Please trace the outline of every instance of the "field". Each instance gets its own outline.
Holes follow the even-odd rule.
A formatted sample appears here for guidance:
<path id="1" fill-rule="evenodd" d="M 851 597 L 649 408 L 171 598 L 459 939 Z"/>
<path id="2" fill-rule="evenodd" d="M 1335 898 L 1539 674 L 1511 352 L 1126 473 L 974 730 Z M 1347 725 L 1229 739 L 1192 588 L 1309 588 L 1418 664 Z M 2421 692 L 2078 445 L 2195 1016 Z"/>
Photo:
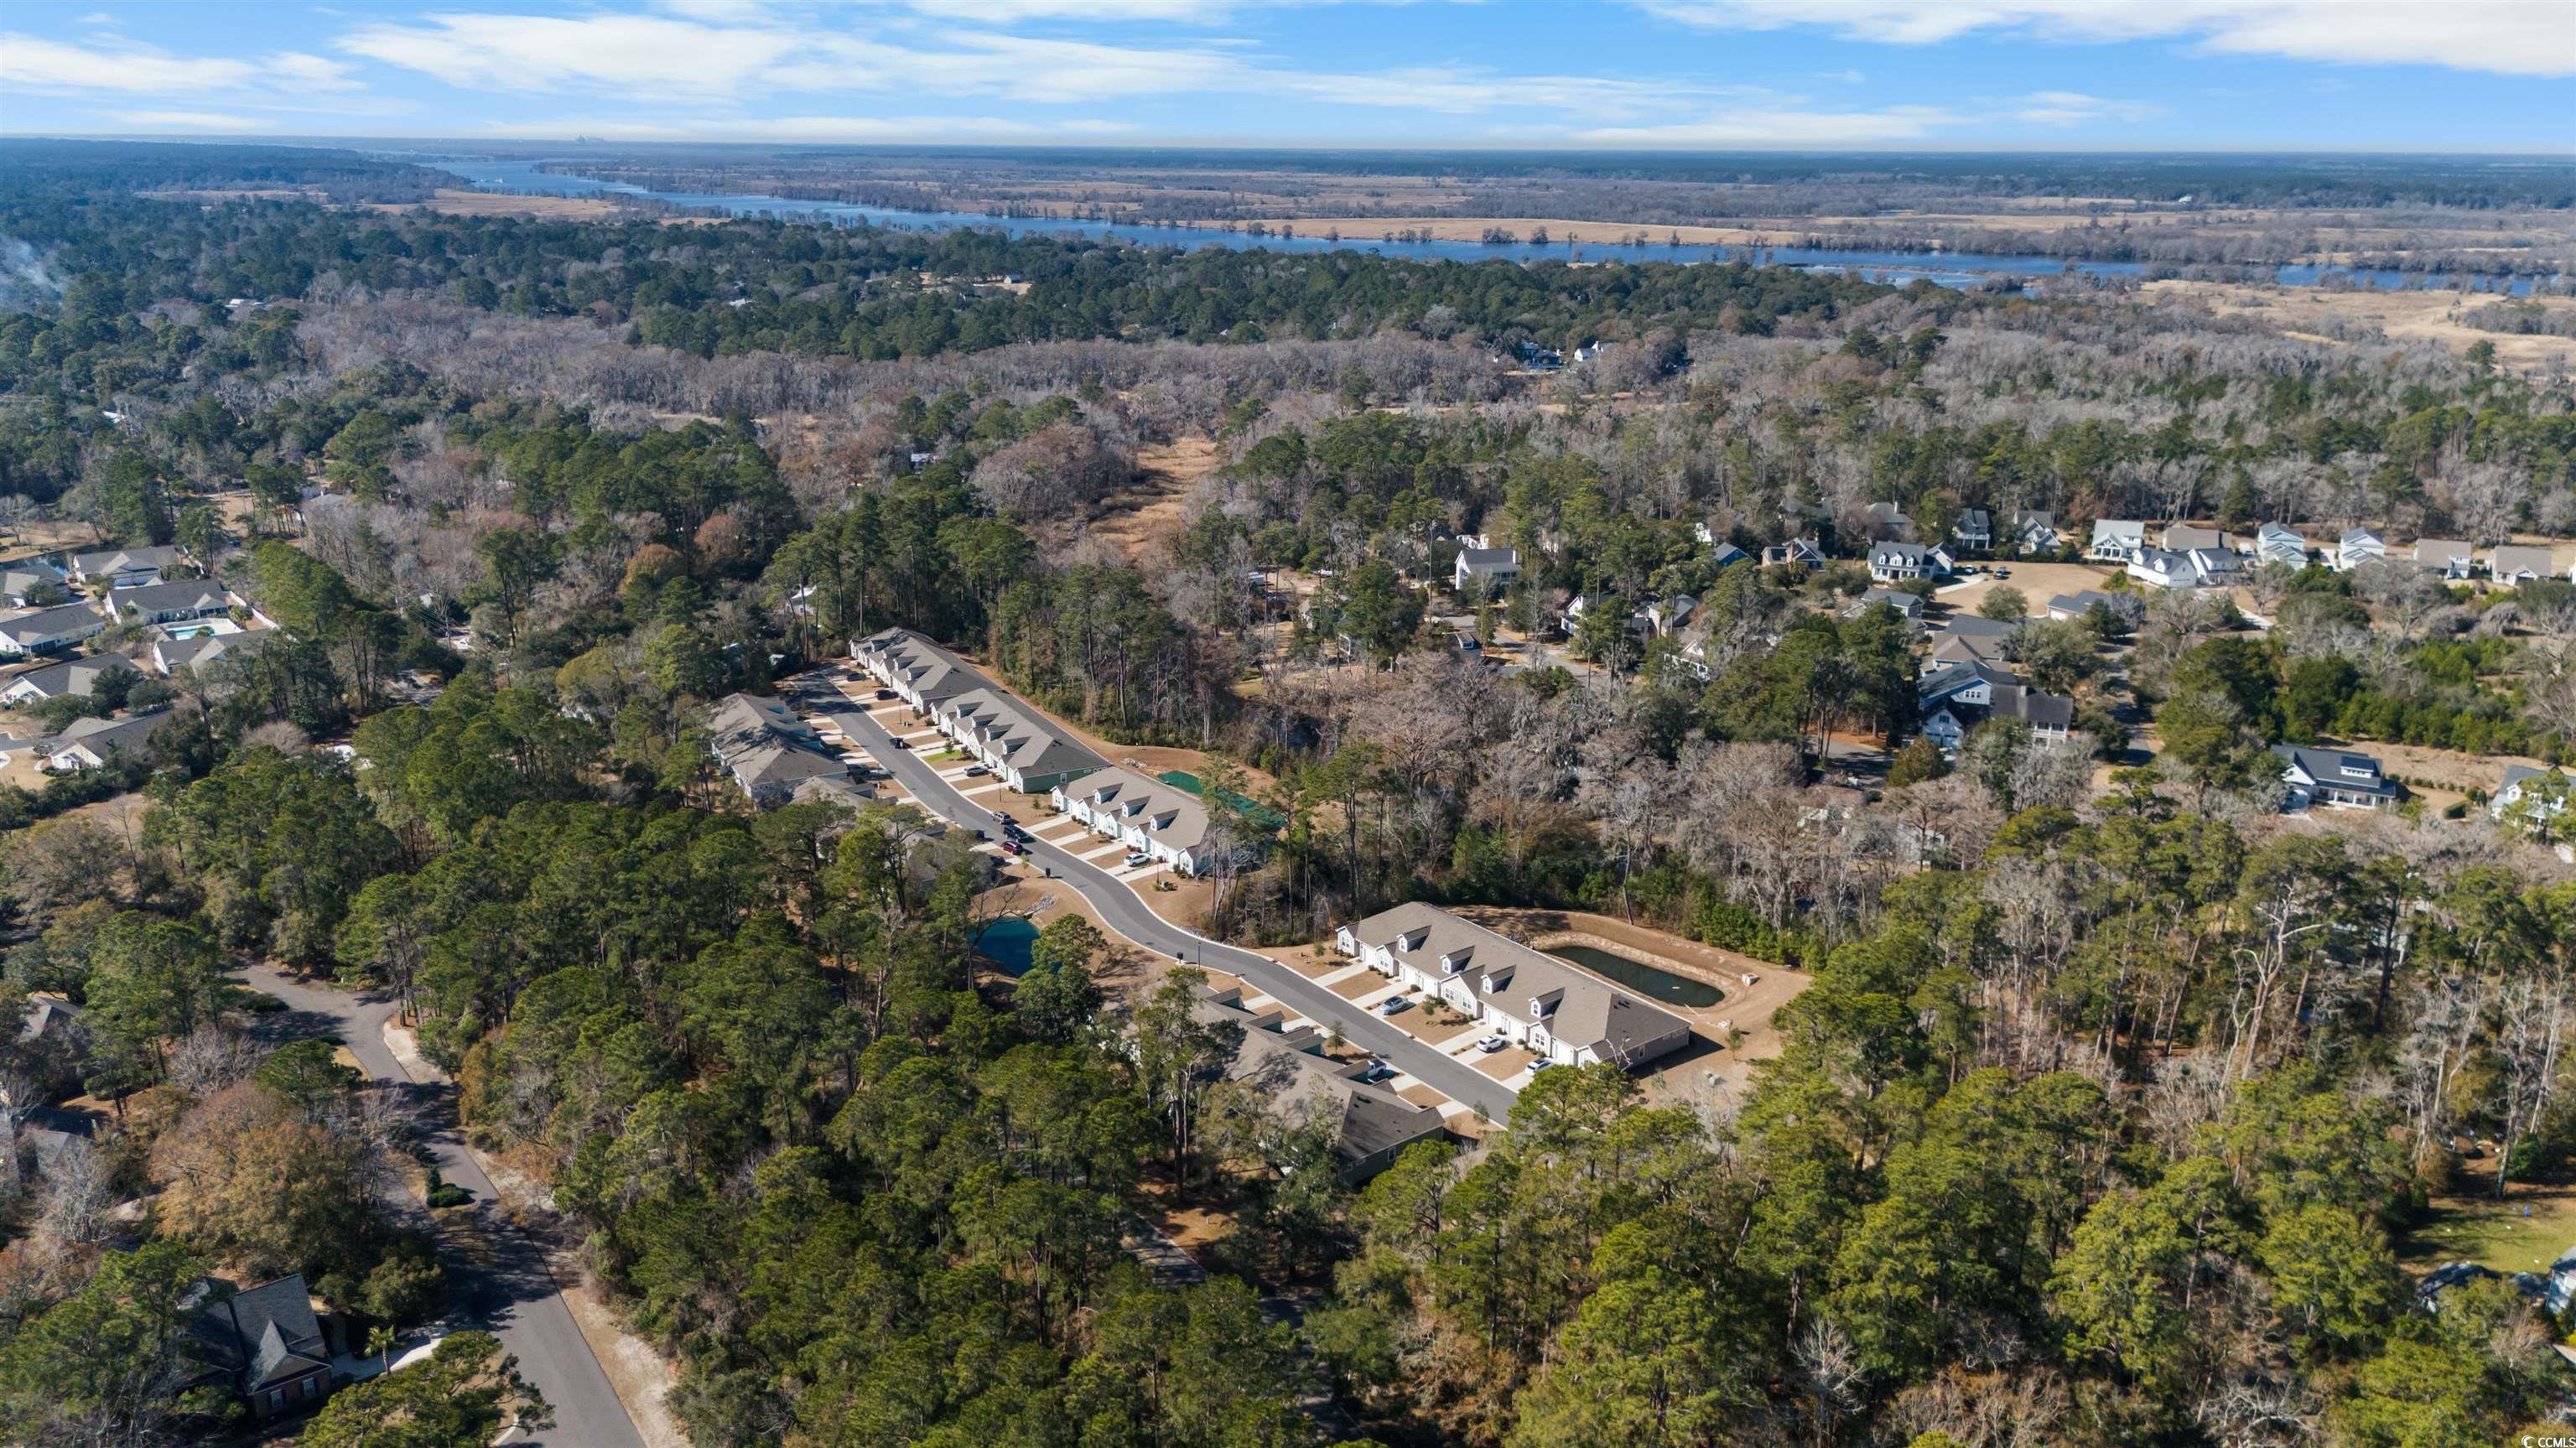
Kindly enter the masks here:
<path id="1" fill-rule="evenodd" d="M 2295 335 L 2326 342 L 2351 341 L 2354 328 L 2376 329 L 2393 339 L 2433 341 L 2457 353 L 2482 340 L 2493 343 L 2500 364 L 2533 367 L 2576 360 L 2576 338 L 2497 334 L 2469 327 L 2456 319 L 2462 310 L 2496 301 L 2492 294 L 2439 290 L 2407 291 L 2332 291 L 2223 283 L 2172 280 L 2147 283 L 2142 291 L 2158 302 L 2200 309 L 2218 317 L 2251 316 L 2274 324 Z M 2540 298 L 2541 306 L 2576 315 L 2576 299 Z"/>
<path id="2" fill-rule="evenodd" d="M 1138 475 L 1133 485 L 1102 501 L 1099 510 L 1087 527 L 1090 535 L 1113 544 L 1130 562 L 1141 562 L 1154 546 L 1179 531 L 1183 507 L 1194 485 L 1223 462 L 1223 454 L 1211 439 L 1192 435 L 1167 444 L 1139 448 L 1136 459 Z"/>
<path id="3" fill-rule="evenodd" d="M 631 209 L 611 200 L 594 197 L 520 195 L 441 188 L 427 203 L 378 203 L 372 209 L 394 211 L 425 209 L 443 215 L 465 217 L 520 217 L 564 221 L 590 221 L 637 214 Z"/>
<path id="4" fill-rule="evenodd" d="M 2467 1196 L 2436 1199 L 2428 1221 L 2400 1241 L 2400 1259 L 2410 1268 L 2421 1272 L 2458 1259 L 2477 1262 L 2498 1272 L 2545 1271 L 2558 1257 L 2576 1246 L 2576 1188 L 2547 1186 L 2514 1186 L 2501 1202 L 2481 1192 Z"/>
<path id="5" fill-rule="evenodd" d="M 2003 562 L 1999 565 L 1980 562 L 1981 571 L 1973 583 L 1945 588 L 1936 595 L 1936 601 L 1948 607 L 1953 615 L 1974 614 L 1987 593 L 1999 586 L 2019 590 L 2026 599 L 2026 616 L 2046 618 L 2048 601 L 2053 596 L 2087 589 L 2102 591 L 2115 570 L 2089 564 Z M 2012 578 L 1997 580 L 1990 570 L 1997 565 L 2011 570 Z"/>

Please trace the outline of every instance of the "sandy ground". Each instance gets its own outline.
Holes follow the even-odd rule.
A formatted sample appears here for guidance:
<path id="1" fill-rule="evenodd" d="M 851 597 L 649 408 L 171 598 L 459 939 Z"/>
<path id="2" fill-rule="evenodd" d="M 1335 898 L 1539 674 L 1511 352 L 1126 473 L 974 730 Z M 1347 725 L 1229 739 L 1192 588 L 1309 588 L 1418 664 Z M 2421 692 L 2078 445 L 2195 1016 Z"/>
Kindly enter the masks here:
<path id="1" fill-rule="evenodd" d="M 2337 330 L 2357 325 L 2375 326 L 2394 339 L 2434 341 L 2458 353 L 2481 340 L 2492 342 L 2503 366 L 2534 367 L 2576 360 L 2576 338 L 2508 335 L 2477 330 L 2455 320 L 2460 311 L 2497 302 L 2493 294 L 2453 291 L 2325 291 L 2257 285 L 2170 280 L 2147 283 L 2142 290 L 2152 300 L 2200 307 L 2219 316 L 2248 315 L 2271 321 L 2293 335 L 2331 343 Z M 2539 298 L 2540 305 L 2552 311 L 2576 314 L 2576 298 Z"/>
<path id="2" fill-rule="evenodd" d="M 2026 597 L 2026 616 L 2046 618 L 2050 597 L 2086 589 L 2105 591 L 2105 583 L 2118 570 L 2087 564 L 2005 562 L 1999 564 L 1979 563 L 1980 572 L 1971 584 L 1937 593 L 1934 601 L 1949 608 L 1953 614 L 1975 614 L 1987 593 L 1999 586 L 2017 589 Z M 1997 579 L 1990 570 L 1997 565 L 2010 571 L 2010 579 Z"/>
<path id="3" fill-rule="evenodd" d="M 440 188 L 427 203 L 374 203 L 367 209 L 394 212 L 422 209 L 449 216 L 503 216 L 534 217 L 555 220 L 596 220 L 637 214 L 630 208 L 600 197 L 538 196 Z"/>

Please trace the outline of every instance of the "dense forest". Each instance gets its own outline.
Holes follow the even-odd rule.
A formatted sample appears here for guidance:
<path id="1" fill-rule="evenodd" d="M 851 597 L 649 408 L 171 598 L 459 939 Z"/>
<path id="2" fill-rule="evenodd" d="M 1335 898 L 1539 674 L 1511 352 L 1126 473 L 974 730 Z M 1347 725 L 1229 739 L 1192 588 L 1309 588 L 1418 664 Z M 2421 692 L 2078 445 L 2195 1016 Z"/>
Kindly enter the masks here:
<path id="1" fill-rule="evenodd" d="M 356 1328 L 414 1329 L 457 1305 L 423 1142 L 451 1126 L 550 1199 L 572 1261 L 676 1375 L 668 1406 L 698 1445 L 1802 1445 L 2468 1448 L 2539 1430 L 2568 1402 L 2558 1323 L 2500 1279 L 2417 1300 L 2413 1241 L 2437 1208 L 2576 1172 L 2576 875 L 2535 835 L 2420 806 L 2324 827 L 2281 815 L 2276 744 L 2365 741 L 2563 763 L 2576 759 L 2576 584 L 2485 589 L 2391 562 L 2260 569 L 2235 602 L 2137 591 L 2068 621 L 2000 609 L 2021 672 L 2074 702 L 2068 747 L 1994 720 L 1945 757 L 1919 738 L 1920 638 L 1853 560 L 1886 503 L 1938 538 L 1969 509 L 2050 511 L 2070 544 L 1997 556 L 2024 569 L 2069 563 L 2097 517 L 2504 540 L 2576 535 L 2576 420 L 2566 376 L 2374 337 L 2336 344 L 2099 299 L 1968 294 L 1734 265 L 1447 265 L 732 222 L 468 220 L 345 204 L 402 199 L 415 169 L 316 150 L 11 147 L 0 148 L 0 244 L 25 257 L 0 326 L 0 527 L 65 548 L 177 542 L 276 627 L 265 645 L 53 705 L 43 724 L 167 709 L 147 751 L 0 795 L 4 1003 L 80 1006 L 87 1061 L 31 1037 L 0 1045 L 11 1132 L 76 1094 L 106 1123 L 0 1170 L 0 1437 L 39 1445 L 191 1441 L 240 1425 L 190 1381 L 179 1329 L 199 1275 L 296 1273 Z M 1537 1074 L 1495 1132 L 1415 1146 L 1364 1186 L 1336 1176 L 1330 1131 L 1217 1069 L 1239 1043 L 1193 1010 L 1198 972 L 1146 961 L 1077 914 L 1052 918 L 1015 979 L 981 953 L 993 859 L 904 804 L 746 806 L 711 754 L 706 706 L 823 664 L 893 624 L 958 643 L 1035 701 L 1116 744 L 1202 750 L 1224 827 L 1277 838 L 1218 872 L 1211 935 L 1292 946 L 1398 901 L 1591 910 L 1802 973 L 1772 1056 L 1722 1088 L 1592 1066 Z M 470 1331 L 304 1420 L 306 1443 L 485 1443 L 534 1402 L 493 1339 Z M 256 987 L 273 976 L 385 992 L 453 1088 L 454 1124 L 399 1113 Z M 1205 1215 L 1207 1280 L 1175 1288 L 1138 1263 L 1130 1227 L 1149 1206 Z M 1519 549 L 1521 577 L 1483 595 L 1446 589 L 1465 533 Z M 325 199 L 207 202 L 135 194 L 240 181 L 312 187 Z M 1586 371 L 1523 368 L 1520 343 L 1612 343 Z M 1559 643 L 1554 661 L 1504 672 L 1473 657 L 1508 634 Z M 1139 542 L 1107 525 L 1141 490 L 1169 503 L 1169 529 Z M 1836 784 L 1854 740 L 1895 756 L 1880 784 Z M 1794 536 L 1822 543 L 1822 565 L 1728 562 Z M 1630 610 L 1688 595 L 1688 630 L 1632 631 Z M 122 623 L 88 647 L 142 652 L 150 637 Z"/>

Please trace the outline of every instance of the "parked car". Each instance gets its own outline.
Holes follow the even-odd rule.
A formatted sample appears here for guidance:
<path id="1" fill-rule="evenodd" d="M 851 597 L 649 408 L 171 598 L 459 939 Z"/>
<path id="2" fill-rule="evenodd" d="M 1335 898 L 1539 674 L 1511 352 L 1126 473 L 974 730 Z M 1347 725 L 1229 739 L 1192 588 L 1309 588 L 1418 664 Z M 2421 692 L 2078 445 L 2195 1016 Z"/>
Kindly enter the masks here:
<path id="1" fill-rule="evenodd" d="M 874 699 L 881 701 L 889 701 L 897 698 L 895 691 L 887 688 L 879 688 L 874 691 Z"/>
<path id="2" fill-rule="evenodd" d="M 1373 1058 L 1363 1072 L 1361 1077 L 1364 1081 L 1373 1083 L 1390 1079 L 1399 1073 L 1394 1068 L 1382 1059 Z"/>
<path id="3" fill-rule="evenodd" d="M 1552 1068 L 1555 1064 L 1552 1060 L 1540 1059 L 1531 1063 L 1528 1069 L 1533 1076 L 1539 1073 Z"/>
<path id="4" fill-rule="evenodd" d="M 2011 577 L 2011 569 L 1999 567 L 1994 572 L 1994 577 L 1999 580 L 2008 579 Z"/>
<path id="5" fill-rule="evenodd" d="M 1140 851 L 1130 851 L 1124 857 L 1124 864 L 1131 868 L 1140 867 L 1149 863 L 1152 857 Z"/>
<path id="6" fill-rule="evenodd" d="M 900 750 L 909 750 L 911 747 L 905 739 L 897 737 L 892 740 L 893 747 Z"/>
<path id="7" fill-rule="evenodd" d="M 1488 1054 L 1502 1051 L 1508 1044 L 1507 1039 L 1498 1034 L 1481 1037 L 1476 1043 L 1479 1050 Z"/>
<path id="8" fill-rule="evenodd" d="M 1000 847 L 1004 853 L 1016 856 L 1024 853 L 1024 848 L 1018 841 L 1006 838 L 1002 843 Z"/>
<path id="9" fill-rule="evenodd" d="M 1380 1014 L 1390 1016 L 1396 1015 L 1409 1008 L 1413 1004 L 1408 997 L 1397 995 L 1379 1004 L 1376 1008 Z"/>
<path id="10" fill-rule="evenodd" d="M 989 770 L 983 765 L 977 764 L 968 766 L 963 773 L 969 778 L 980 778 L 988 774 Z"/>

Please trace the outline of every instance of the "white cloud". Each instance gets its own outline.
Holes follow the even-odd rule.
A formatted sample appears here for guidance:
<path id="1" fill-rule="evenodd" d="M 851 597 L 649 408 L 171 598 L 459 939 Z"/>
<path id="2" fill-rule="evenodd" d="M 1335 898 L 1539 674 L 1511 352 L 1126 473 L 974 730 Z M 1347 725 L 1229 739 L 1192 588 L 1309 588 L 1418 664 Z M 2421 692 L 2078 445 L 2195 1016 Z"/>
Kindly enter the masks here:
<path id="1" fill-rule="evenodd" d="M 56 91 L 90 90 L 147 93 L 244 87 L 258 80 L 259 70 L 248 62 L 230 59 L 177 57 L 148 47 L 93 48 L 13 33 L 0 36 L 0 84 Z"/>
<path id="2" fill-rule="evenodd" d="M 2164 107 L 2153 103 L 2102 98 L 2081 93 L 2055 90 L 2037 92 L 2015 99 L 2008 114 L 2014 119 L 2033 125 L 2064 126 L 2107 120 L 2137 123 L 2164 115 Z"/>
<path id="3" fill-rule="evenodd" d="M 594 15 L 577 18 L 437 12 L 412 25 L 381 23 L 364 26 L 340 38 L 339 47 L 359 56 L 426 73 L 459 89 L 543 92 L 582 85 L 614 92 L 658 91 L 693 98 L 730 95 L 798 49 L 798 33 L 782 27 L 712 25 L 640 15 Z"/>
<path id="4" fill-rule="evenodd" d="M 1596 128 L 1575 133 L 1572 139 L 1580 143 L 1615 147 L 1676 148 L 1725 147 L 1794 149 L 1851 146 L 1920 139 L 1938 126 L 1959 124 L 1962 118 L 1934 107 L 1898 106 L 1872 111 L 1827 112 L 1791 109 L 1722 110 L 1696 119 L 1655 126 Z"/>
<path id="5" fill-rule="evenodd" d="M 301 93 L 360 89 L 345 64 L 298 52 L 284 52 L 257 60 L 177 56 L 154 47 L 101 37 L 95 45 L 70 44 L 14 33 L 0 36 L 0 84 L 53 94 L 89 92 L 176 96 L 203 92 L 269 89 Z"/>
<path id="6" fill-rule="evenodd" d="M 1848 38 L 1888 44 L 1929 44 L 1984 30 L 2025 30 L 2047 39 L 2096 42 L 2195 37 L 2210 51 L 2365 64 L 2431 64 L 2466 70 L 2537 76 L 2576 75 L 2576 46 L 2568 40 L 2572 9 L 2564 0 L 2097 0 L 1636 0 L 1652 12 L 1683 23 L 1718 29 L 1774 29 L 1797 25 L 1827 25 Z"/>
<path id="7" fill-rule="evenodd" d="M 127 125 L 149 130 L 253 131 L 260 128 L 259 123 L 249 118 L 216 112 L 161 110 L 113 112 L 114 119 Z"/>
<path id="8" fill-rule="evenodd" d="M 1221 0 L 903 0 L 907 7 L 921 13 L 990 25 L 1009 25 L 1032 20 L 1076 20 L 1091 23 L 1127 22 L 1210 23 L 1225 17 L 1232 8 Z"/>

